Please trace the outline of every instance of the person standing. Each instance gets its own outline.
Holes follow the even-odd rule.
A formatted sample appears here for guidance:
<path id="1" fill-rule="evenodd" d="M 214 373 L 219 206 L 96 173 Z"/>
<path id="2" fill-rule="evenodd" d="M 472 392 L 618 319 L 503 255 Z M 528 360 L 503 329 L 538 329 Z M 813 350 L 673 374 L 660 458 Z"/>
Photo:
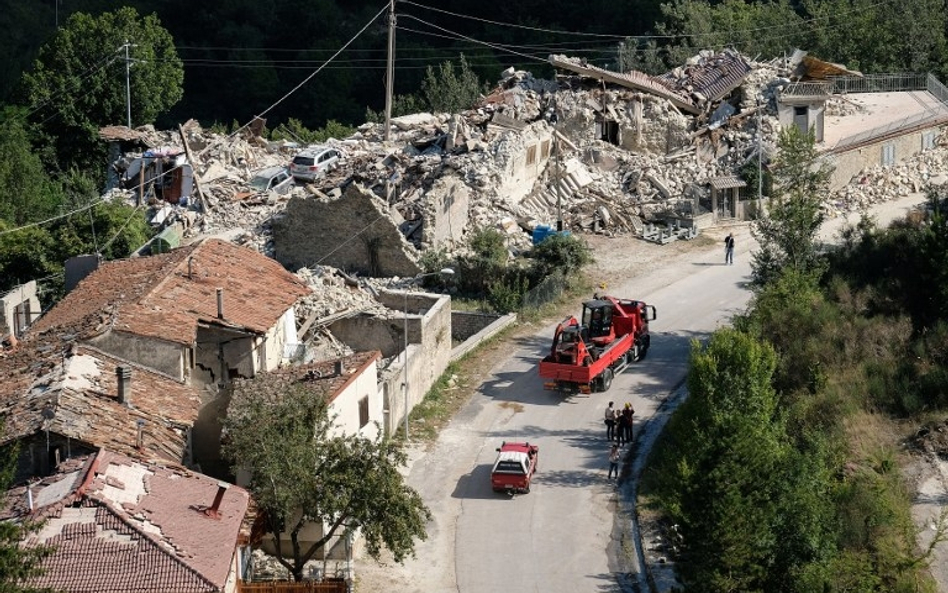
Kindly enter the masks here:
<path id="1" fill-rule="evenodd" d="M 611 441 L 615 438 L 616 411 L 614 408 L 614 402 L 610 401 L 605 411 L 604 418 L 604 422 L 606 426 L 607 434 L 607 440 Z"/>
<path id="2" fill-rule="evenodd" d="M 734 244 L 734 240 L 733 233 L 729 233 L 729 234 L 725 239 L 725 263 L 728 265 L 733 265 Z"/>
<path id="3" fill-rule="evenodd" d="M 618 465 L 619 457 L 619 449 L 618 445 L 614 444 L 610 447 L 609 458 L 609 462 L 608 479 L 612 479 L 614 474 L 617 480 L 619 473 Z"/>
<path id="4" fill-rule="evenodd" d="M 633 422 L 634 410 L 630 402 L 627 402 L 621 413 L 622 415 L 622 421 L 621 423 L 624 431 L 623 438 L 627 443 L 631 443 L 633 439 Z"/>

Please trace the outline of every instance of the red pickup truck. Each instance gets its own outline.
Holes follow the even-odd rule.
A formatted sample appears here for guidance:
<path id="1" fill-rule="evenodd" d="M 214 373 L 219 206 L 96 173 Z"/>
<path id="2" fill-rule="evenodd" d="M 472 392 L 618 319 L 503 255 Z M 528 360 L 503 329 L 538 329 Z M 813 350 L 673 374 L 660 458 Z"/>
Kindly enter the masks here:
<path id="1" fill-rule="evenodd" d="M 537 469 L 539 447 L 528 442 L 503 442 L 501 447 L 497 449 L 498 454 L 491 472 L 491 487 L 496 492 L 505 492 L 509 494 L 522 493 L 529 493 L 532 478 Z"/>

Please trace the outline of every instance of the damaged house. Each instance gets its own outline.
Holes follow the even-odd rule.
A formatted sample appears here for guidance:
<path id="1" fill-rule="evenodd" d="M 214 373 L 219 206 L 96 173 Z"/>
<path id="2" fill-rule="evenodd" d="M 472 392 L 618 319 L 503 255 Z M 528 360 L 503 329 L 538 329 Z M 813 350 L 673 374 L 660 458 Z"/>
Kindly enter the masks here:
<path id="1" fill-rule="evenodd" d="M 250 499 L 245 490 L 181 468 L 143 462 L 105 449 L 66 460 L 51 476 L 7 491 L 6 504 L 0 519 L 13 520 L 23 517 L 44 521 L 41 529 L 30 535 L 25 545 L 51 545 L 54 552 L 40 564 L 45 572 L 29 582 L 29 586 L 68 593 L 104 591 L 235 593 L 245 561 L 249 532 L 243 526 Z"/>

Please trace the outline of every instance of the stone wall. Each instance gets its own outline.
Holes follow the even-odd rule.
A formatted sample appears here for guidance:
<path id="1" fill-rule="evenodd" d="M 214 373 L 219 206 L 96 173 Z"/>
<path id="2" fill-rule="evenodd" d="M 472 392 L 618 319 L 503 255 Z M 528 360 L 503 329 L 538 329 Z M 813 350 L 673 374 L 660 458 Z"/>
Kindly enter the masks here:
<path id="1" fill-rule="evenodd" d="M 295 196 L 288 201 L 285 210 L 272 220 L 274 258 L 291 270 L 320 264 L 375 277 L 398 276 L 414 276 L 421 271 L 416 261 L 415 249 L 405 239 L 388 214 L 388 207 L 370 192 L 354 183 L 338 198 L 311 195 Z"/>
<path id="2" fill-rule="evenodd" d="M 451 322 L 452 338 L 455 340 L 464 341 L 483 329 L 503 316 L 499 314 L 484 313 L 463 311 L 452 311 L 451 316 Z"/>

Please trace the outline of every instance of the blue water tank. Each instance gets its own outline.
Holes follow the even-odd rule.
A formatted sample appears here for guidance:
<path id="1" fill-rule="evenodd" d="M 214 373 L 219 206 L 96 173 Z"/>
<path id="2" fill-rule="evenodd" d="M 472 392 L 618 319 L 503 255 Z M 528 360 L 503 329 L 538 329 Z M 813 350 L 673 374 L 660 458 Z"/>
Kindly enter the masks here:
<path id="1" fill-rule="evenodd" d="M 565 230 L 557 232 L 551 225 L 537 225 L 533 231 L 532 240 L 533 245 L 537 245 L 550 236 L 559 234 L 565 236 L 569 236 L 570 232 Z"/>

